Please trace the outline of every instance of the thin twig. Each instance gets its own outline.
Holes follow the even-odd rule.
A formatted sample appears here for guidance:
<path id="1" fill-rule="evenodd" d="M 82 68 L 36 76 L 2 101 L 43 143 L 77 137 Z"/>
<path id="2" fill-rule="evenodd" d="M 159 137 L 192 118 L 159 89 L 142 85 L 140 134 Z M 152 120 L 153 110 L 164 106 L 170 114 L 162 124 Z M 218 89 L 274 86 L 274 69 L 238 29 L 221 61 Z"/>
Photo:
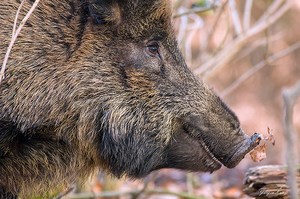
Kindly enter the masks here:
<path id="1" fill-rule="evenodd" d="M 265 45 L 266 45 L 267 42 L 272 42 L 270 43 L 280 40 L 282 38 L 283 34 L 282 32 L 278 32 L 278 33 L 273 34 L 267 41 L 266 38 L 262 38 L 255 41 L 251 43 L 245 48 L 240 52 L 239 51 L 239 56 L 235 58 L 232 62 L 233 63 L 237 62 L 243 59 L 253 52 L 254 51 L 259 47 Z"/>
<path id="2" fill-rule="evenodd" d="M 56 195 L 55 199 L 61 199 L 65 196 L 66 196 L 70 193 L 75 189 L 75 186 L 71 186 L 73 187 L 69 187 L 68 189 L 61 193 L 57 196 Z"/>
<path id="3" fill-rule="evenodd" d="M 88 192 L 84 193 L 79 193 L 65 197 L 65 199 L 78 199 L 97 198 L 110 198 L 124 196 L 135 196 L 138 194 L 140 194 L 140 191 L 130 191 L 126 192 L 105 192 L 96 194 Z M 204 199 L 204 197 L 195 195 L 191 195 L 187 193 L 183 192 L 175 192 L 164 190 L 144 190 L 143 193 L 143 195 L 148 195 L 146 196 L 155 195 L 169 195 L 176 196 L 180 198 L 189 199 Z"/>
<path id="4" fill-rule="evenodd" d="M 292 0 L 288 0 L 272 15 L 267 15 L 263 20 L 260 18 L 253 27 L 248 33 L 248 37 L 251 36 L 253 36 L 263 31 L 271 25 L 275 23 L 280 18 L 291 8 L 292 4 Z"/>
<path id="5" fill-rule="evenodd" d="M 231 12 L 231 14 L 233 25 L 236 35 L 240 35 L 242 32 L 242 28 L 239 15 L 235 4 L 235 0 L 229 0 L 229 7 L 231 11 L 230 14 Z"/>
<path id="6" fill-rule="evenodd" d="M 245 6 L 244 16 L 243 21 L 243 27 L 245 31 L 249 29 L 250 25 L 251 18 L 251 14 L 253 2 L 253 0 L 247 0 Z"/>
<path id="7" fill-rule="evenodd" d="M 195 36 L 199 30 L 200 27 L 203 27 L 203 22 L 202 18 L 195 14 L 193 14 L 188 17 L 194 21 L 193 23 L 190 23 L 190 27 L 186 30 L 190 33 L 186 36 L 185 41 L 184 47 L 185 51 L 185 59 L 187 64 L 190 65 L 191 65 L 192 61 L 192 48 Z"/>
<path id="8" fill-rule="evenodd" d="M 153 173 L 149 176 L 144 179 L 144 183 L 143 188 L 134 195 L 132 196 L 134 197 L 131 197 L 136 199 L 140 197 L 138 196 L 141 196 L 148 188 L 150 183 L 153 182 L 156 177 L 157 177 L 158 173 L 159 172 L 155 172 Z"/>
<path id="9" fill-rule="evenodd" d="M 209 31 L 208 36 L 207 43 L 211 43 L 210 42 L 212 38 L 212 36 L 213 36 L 219 21 L 220 21 L 220 19 L 228 2 L 228 0 L 226 0 L 221 6 L 219 10 L 216 18 L 213 24 L 211 29 Z"/>
<path id="10" fill-rule="evenodd" d="M 196 13 L 201 13 L 216 9 L 219 6 L 215 3 L 213 3 L 207 7 L 199 7 L 193 8 L 185 12 L 179 13 L 174 15 L 173 18 L 177 18 L 182 16 L 191 14 Z"/>
<path id="11" fill-rule="evenodd" d="M 0 75 L 0 84 L 3 79 L 4 79 L 5 75 L 5 71 L 9 56 L 13 46 L 21 30 L 25 24 L 26 22 L 33 12 L 38 4 L 40 0 L 36 0 L 26 15 L 22 20 L 16 31 L 12 31 L 16 33 L 13 35 L 8 48 L 6 52 L 4 60 L 1 68 Z M 20 6 L 24 5 L 21 2 Z M 18 10 L 17 13 L 18 15 Z M 19 9 L 21 9 L 20 7 Z M 16 16 L 17 18 L 17 15 Z"/>
<path id="12" fill-rule="evenodd" d="M 22 0 L 22 1 L 18 8 L 14 21 L 13 29 L 12 34 L 12 38 L 10 39 L 13 39 L 13 37 L 15 34 L 15 32 L 17 28 L 17 23 L 19 16 L 19 14 L 26 0 Z"/>
<path id="13" fill-rule="evenodd" d="M 182 43 L 184 43 L 185 34 L 187 29 L 188 23 L 188 16 L 185 16 L 185 15 L 181 17 L 180 20 L 178 31 L 177 37 L 178 41 L 178 42 L 181 46 Z M 180 11 L 184 9 L 183 8 L 179 8 Z"/>
<path id="14" fill-rule="evenodd" d="M 216 68 L 220 68 L 228 64 L 232 59 L 244 46 L 252 37 L 263 31 L 269 27 L 276 22 L 280 18 L 290 9 L 291 5 L 291 0 L 289 0 L 278 10 L 272 15 L 268 17 L 268 20 L 261 21 L 260 23 L 257 23 L 251 28 L 247 31 L 239 35 L 221 51 L 215 56 L 201 66 L 197 68 L 194 72 L 199 75 L 204 76 L 211 72 Z"/>
<path id="15" fill-rule="evenodd" d="M 283 96 L 285 109 L 284 124 L 285 129 L 284 134 L 287 142 L 286 147 L 286 159 L 288 167 L 288 180 L 287 182 L 290 189 L 290 198 L 295 199 L 299 198 L 298 194 L 297 175 L 297 169 L 296 165 L 297 159 L 295 151 L 296 138 L 295 140 L 296 133 L 295 130 L 293 126 L 293 108 L 296 101 L 300 96 L 300 81 L 291 88 L 285 89 L 282 94 Z"/>
<path id="16" fill-rule="evenodd" d="M 187 187 L 187 191 L 189 194 L 193 194 L 194 192 L 194 175 L 192 173 L 188 173 L 186 174 L 187 176 L 187 183 L 186 181 Z"/>
<path id="17" fill-rule="evenodd" d="M 280 6 L 285 0 L 275 0 L 268 8 L 260 18 L 257 22 L 259 23 L 267 18 L 273 14 Z"/>
<path id="18" fill-rule="evenodd" d="M 297 43 L 289 47 L 274 54 L 263 60 L 254 66 L 236 80 L 229 86 L 225 89 L 223 91 L 221 94 L 222 97 L 224 97 L 231 93 L 234 90 L 243 82 L 260 70 L 266 65 L 274 62 L 281 58 L 286 56 L 299 49 L 300 49 L 300 42 Z"/>
<path id="19" fill-rule="evenodd" d="M 213 54 L 217 54 L 218 52 L 222 50 L 227 40 L 230 35 L 231 30 L 231 26 L 229 20 L 229 18 L 226 22 L 227 25 L 226 32 L 220 43 L 215 49 L 213 52 Z"/>

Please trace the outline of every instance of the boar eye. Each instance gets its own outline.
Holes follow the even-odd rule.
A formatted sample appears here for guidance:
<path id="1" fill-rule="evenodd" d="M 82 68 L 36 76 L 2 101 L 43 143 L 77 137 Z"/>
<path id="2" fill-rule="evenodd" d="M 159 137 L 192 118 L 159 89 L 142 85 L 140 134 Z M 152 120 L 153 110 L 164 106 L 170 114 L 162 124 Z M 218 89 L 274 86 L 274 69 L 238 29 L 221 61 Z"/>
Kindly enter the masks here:
<path id="1" fill-rule="evenodd" d="M 146 48 L 147 53 L 151 56 L 154 57 L 160 56 L 159 55 L 159 44 L 157 42 L 153 42 L 149 44 Z"/>

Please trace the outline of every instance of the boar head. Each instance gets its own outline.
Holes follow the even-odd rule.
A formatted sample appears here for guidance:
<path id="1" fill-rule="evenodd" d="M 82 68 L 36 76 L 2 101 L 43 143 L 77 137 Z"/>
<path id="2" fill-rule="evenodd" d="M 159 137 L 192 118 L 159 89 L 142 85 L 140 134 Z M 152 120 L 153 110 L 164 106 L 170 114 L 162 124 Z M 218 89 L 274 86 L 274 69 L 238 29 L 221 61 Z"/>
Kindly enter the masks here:
<path id="1" fill-rule="evenodd" d="M 6 73 L 6 79 L 1 83 L 0 110 L 0 118 L 13 122 L 26 135 L 39 134 L 32 137 L 46 137 L 52 140 L 62 140 L 67 146 L 80 148 L 73 154 L 75 158 L 82 157 L 95 165 L 106 169 L 117 176 L 142 177 L 157 169 L 164 168 L 177 168 L 192 171 L 207 171 L 212 172 L 220 168 L 222 164 L 230 168 L 236 166 L 246 153 L 256 146 L 257 135 L 250 137 L 243 132 L 235 115 L 212 90 L 194 76 L 187 66 L 178 48 L 171 24 L 171 11 L 168 0 L 73 0 L 61 1 L 46 0 L 40 2 L 38 7 L 29 19 L 14 47 Z M 4 28 L 0 30 L 0 36 L 10 33 L 11 24 L 7 22 Z M 4 45 L 8 44 L 8 36 L 4 36 Z M 11 15 L 9 21 L 14 22 Z M 42 127 L 44 131 L 36 131 Z M 15 4 L 13 0 L 9 4 Z"/>
<path id="2" fill-rule="evenodd" d="M 168 2 L 161 0 L 151 1 L 106 1 L 105 2 L 96 0 L 89 3 L 89 11 L 93 19 L 94 27 L 99 27 L 99 36 L 108 38 L 105 42 L 110 62 L 102 68 L 109 67 L 112 71 L 104 78 L 104 73 L 100 76 L 105 95 L 101 105 L 102 112 L 100 117 L 101 122 L 100 129 L 102 136 L 99 150 L 102 161 L 111 172 L 118 176 L 125 175 L 136 177 L 143 176 L 154 170 L 161 168 L 177 168 L 192 171 L 207 171 L 211 172 L 220 168 L 222 164 L 230 168 L 236 166 L 244 156 L 248 152 L 256 146 L 257 134 L 250 138 L 243 131 L 236 116 L 213 91 L 195 77 L 188 68 L 177 46 L 171 24 L 171 14 Z"/>

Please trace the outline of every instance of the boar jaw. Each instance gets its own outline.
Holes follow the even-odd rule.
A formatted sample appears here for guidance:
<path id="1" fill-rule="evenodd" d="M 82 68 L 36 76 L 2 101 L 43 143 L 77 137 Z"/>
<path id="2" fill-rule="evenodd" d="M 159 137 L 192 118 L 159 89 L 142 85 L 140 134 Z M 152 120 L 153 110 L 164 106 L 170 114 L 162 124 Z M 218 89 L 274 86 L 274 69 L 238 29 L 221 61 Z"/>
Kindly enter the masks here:
<path id="1" fill-rule="evenodd" d="M 166 162 L 158 168 L 174 168 L 197 172 L 199 171 L 208 172 L 212 172 L 219 169 L 223 165 L 217 159 L 210 151 L 202 139 L 195 139 L 190 133 L 183 129 L 181 129 L 175 133 L 174 132 L 173 138 L 168 146 L 166 150 Z"/>

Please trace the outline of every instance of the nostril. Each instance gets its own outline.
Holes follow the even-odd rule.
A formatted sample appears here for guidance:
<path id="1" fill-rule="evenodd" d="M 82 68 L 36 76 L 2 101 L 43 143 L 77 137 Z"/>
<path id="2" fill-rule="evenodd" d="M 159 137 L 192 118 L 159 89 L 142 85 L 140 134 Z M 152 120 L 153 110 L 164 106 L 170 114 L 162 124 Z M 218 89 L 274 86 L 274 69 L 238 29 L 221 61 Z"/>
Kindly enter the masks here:
<path id="1" fill-rule="evenodd" d="M 251 141 L 253 145 L 259 145 L 259 144 L 262 139 L 261 134 L 255 133 L 251 136 Z"/>

